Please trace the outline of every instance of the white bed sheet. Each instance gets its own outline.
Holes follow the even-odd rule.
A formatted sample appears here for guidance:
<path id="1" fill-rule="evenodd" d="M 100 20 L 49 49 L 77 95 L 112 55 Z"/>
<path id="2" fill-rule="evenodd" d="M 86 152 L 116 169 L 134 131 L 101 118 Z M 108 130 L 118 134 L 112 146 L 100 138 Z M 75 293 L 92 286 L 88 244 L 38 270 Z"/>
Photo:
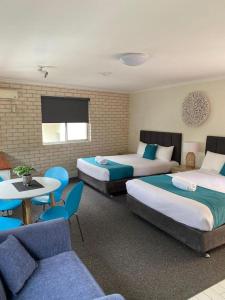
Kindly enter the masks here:
<path id="1" fill-rule="evenodd" d="M 137 154 L 129 154 L 125 155 L 103 156 L 107 159 L 119 163 L 132 166 L 134 169 L 134 176 L 145 176 L 150 175 L 170 172 L 171 168 L 179 164 L 175 161 L 163 161 L 158 159 L 152 160 L 146 159 Z M 90 176 L 102 181 L 110 181 L 110 175 L 108 169 L 107 169 L 93 165 L 81 159 L 77 159 L 77 168 L 81 171 Z"/>
<path id="2" fill-rule="evenodd" d="M 155 210 L 179 222 L 194 228 L 204 231 L 211 231 L 213 228 L 214 222 L 212 214 L 209 208 L 205 205 L 191 199 L 186 198 L 156 187 L 141 180 L 134 179 L 128 181 L 126 184 L 128 194 L 139 200 L 141 202 Z M 225 176 L 220 175 L 217 173 L 204 170 L 197 170 L 191 171 L 169 175 L 174 176 L 178 175 L 195 183 L 199 186 L 225 193 Z"/>

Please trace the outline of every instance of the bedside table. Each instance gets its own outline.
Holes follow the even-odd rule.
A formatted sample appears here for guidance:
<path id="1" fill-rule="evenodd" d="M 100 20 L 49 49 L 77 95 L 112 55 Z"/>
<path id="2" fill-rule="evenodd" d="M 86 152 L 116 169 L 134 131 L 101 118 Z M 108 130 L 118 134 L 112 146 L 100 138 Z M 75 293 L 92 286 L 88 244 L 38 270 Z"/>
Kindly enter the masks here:
<path id="1" fill-rule="evenodd" d="M 171 173 L 185 172 L 186 171 L 196 170 L 197 168 L 188 167 L 185 165 L 181 165 L 173 167 L 172 166 Z"/>

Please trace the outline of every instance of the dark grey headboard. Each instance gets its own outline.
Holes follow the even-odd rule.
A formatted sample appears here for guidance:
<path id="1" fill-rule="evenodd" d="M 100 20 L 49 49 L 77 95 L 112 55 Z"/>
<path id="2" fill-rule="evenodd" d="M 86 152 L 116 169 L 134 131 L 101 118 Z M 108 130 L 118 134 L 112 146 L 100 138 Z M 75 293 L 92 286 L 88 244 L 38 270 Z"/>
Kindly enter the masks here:
<path id="1" fill-rule="evenodd" d="M 225 137 L 211 136 L 207 136 L 206 143 L 206 152 L 209 151 L 221 154 L 225 154 Z"/>
<path id="2" fill-rule="evenodd" d="M 181 156 L 182 138 L 182 134 L 180 133 L 162 132 L 141 130 L 140 133 L 140 141 L 150 144 L 158 144 L 162 146 L 174 146 L 173 157 L 172 155 L 172 160 L 177 161 L 179 164 L 181 161 Z"/>

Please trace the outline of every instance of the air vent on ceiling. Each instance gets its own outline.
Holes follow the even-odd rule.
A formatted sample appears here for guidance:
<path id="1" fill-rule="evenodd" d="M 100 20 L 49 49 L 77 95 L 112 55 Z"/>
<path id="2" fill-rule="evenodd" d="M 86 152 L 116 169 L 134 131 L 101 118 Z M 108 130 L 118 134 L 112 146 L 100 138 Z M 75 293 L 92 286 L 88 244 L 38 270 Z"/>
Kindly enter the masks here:
<path id="1" fill-rule="evenodd" d="M 6 89 L 0 88 L 0 100 L 14 100 L 18 99 L 18 94 L 17 90 L 11 89 Z"/>

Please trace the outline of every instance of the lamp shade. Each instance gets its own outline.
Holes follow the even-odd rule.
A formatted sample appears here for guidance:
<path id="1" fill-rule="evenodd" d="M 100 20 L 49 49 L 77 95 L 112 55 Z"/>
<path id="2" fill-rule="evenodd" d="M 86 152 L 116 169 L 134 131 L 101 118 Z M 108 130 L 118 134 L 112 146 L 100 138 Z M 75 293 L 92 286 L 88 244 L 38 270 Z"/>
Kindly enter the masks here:
<path id="1" fill-rule="evenodd" d="M 200 152 L 201 148 L 201 147 L 200 143 L 196 142 L 184 142 L 183 147 L 183 152 L 188 153 L 188 152 L 192 152 L 195 153 Z"/>

